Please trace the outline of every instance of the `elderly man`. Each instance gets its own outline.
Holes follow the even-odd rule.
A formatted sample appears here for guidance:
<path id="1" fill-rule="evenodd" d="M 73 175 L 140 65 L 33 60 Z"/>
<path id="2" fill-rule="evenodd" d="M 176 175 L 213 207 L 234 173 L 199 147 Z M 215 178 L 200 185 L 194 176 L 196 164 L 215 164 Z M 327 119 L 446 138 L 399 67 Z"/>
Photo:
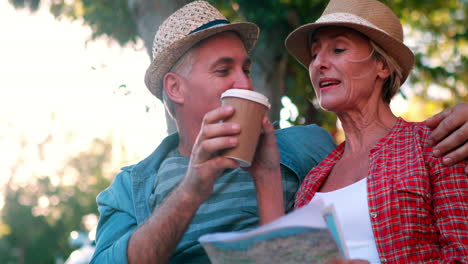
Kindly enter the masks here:
<path id="1" fill-rule="evenodd" d="M 210 263 L 197 239 L 204 233 L 239 230 L 253 227 L 261 223 L 266 223 L 292 209 L 295 193 L 307 172 L 327 155 L 335 146 L 331 136 L 324 130 L 314 125 L 297 127 L 274 131 L 268 119 L 264 118 L 262 126 L 264 131 L 252 166 L 246 170 L 240 168 L 236 161 L 216 155 L 217 151 L 237 145 L 237 135 L 241 129 L 237 123 L 220 122 L 235 113 L 233 108 L 220 106 L 220 94 L 233 88 L 253 90 L 252 81 L 249 75 L 251 64 L 248 53 L 254 46 L 258 36 L 258 27 L 251 23 L 230 23 L 220 12 L 204 1 L 195 1 L 183 7 L 174 13 L 160 26 L 154 40 L 153 61 L 147 71 L 145 79 L 147 86 L 154 95 L 163 101 L 169 113 L 176 121 L 178 133 L 168 136 L 151 155 L 137 164 L 123 168 L 113 181 L 112 185 L 98 196 L 100 217 L 97 235 L 97 244 L 92 263 Z M 282 201 L 286 207 L 277 210 L 269 205 Z M 450 118 L 460 119 L 457 111 Z M 446 117 L 433 121 L 435 125 Z M 446 146 L 453 144 L 450 139 Z M 439 132 L 438 139 L 444 136 Z"/>

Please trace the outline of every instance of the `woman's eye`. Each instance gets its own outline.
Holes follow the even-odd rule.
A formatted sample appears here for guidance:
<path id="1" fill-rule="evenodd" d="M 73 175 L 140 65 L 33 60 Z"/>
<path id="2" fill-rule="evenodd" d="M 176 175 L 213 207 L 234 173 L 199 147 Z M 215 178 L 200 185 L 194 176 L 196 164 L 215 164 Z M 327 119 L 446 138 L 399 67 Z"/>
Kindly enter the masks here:
<path id="1" fill-rule="evenodd" d="M 244 73 L 248 75 L 251 73 L 250 69 L 244 69 Z"/>

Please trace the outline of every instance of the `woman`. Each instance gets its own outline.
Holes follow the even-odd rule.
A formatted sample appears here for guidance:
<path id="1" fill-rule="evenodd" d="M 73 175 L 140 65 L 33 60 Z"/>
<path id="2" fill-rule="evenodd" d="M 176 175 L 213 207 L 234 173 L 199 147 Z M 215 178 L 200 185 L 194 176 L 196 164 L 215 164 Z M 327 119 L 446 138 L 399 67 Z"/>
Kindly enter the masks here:
<path id="1" fill-rule="evenodd" d="M 465 161 L 451 167 L 443 165 L 442 160 L 434 157 L 430 146 L 426 142 L 430 130 L 423 124 L 407 122 L 393 114 L 389 105 L 390 101 L 407 78 L 414 64 L 414 56 L 410 49 L 403 44 L 403 31 L 399 20 L 389 8 L 376 0 L 331 0 L 321 17 L 316 22 L 302 26 L 291 33 L 286 40 L 286 46 L 289 52 L 308 69 L 318 99 L 322 108 L 336 113 L 342 124 L 345 133 L 346 141 L 340 145 L 320 164 L 309 172 L 296 196 L 296 209 L 309 203 L 325 206 L 333 204 L 344 234 L 344 239 L 351 258 L 367 259 L 372 263 L 468 263 L 468 179 L 464 172 Z"/>

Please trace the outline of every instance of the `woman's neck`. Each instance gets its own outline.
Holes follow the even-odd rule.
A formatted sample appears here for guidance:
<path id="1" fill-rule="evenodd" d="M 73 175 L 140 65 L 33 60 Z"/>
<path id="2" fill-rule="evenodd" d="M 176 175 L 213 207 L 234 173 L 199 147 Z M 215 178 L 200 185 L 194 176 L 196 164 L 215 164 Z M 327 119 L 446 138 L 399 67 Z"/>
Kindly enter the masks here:
<path id="1" fill-rule="evenodd" d="M 343 113 L 337 113 L 338 117 L 342 124 L 346 139 L 346 143 L 344 155 L 354 155 L 358 153 L 367 153 L 381 138 L 385 137 L 395 124 L 398 118 L 392 113 L 388 104 L 381 103 L 378 107 L 374 107 L 371 109 L 362 109 L 350 111 Z"/>

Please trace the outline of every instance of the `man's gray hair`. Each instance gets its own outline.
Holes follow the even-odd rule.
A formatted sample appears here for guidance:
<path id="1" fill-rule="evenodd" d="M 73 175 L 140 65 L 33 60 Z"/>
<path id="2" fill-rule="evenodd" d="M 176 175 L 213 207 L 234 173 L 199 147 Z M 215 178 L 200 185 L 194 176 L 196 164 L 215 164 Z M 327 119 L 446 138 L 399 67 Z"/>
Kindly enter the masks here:
<path id="1" fill-rule="evenodd" d="M 192 67 L 195 61 L 195 51 L 197 46 L 194 46 L 183 55 L 172 67 L 169 72 L 177 74 L 183 77 L 183 78 L 187 78 L 191 73 Z M 162 100 L 165 106 L 165 107 L 172 119 L 176 118 L 174 103 L 168 96 L 166 91 L 163 86 L 162 96 Z"/>

